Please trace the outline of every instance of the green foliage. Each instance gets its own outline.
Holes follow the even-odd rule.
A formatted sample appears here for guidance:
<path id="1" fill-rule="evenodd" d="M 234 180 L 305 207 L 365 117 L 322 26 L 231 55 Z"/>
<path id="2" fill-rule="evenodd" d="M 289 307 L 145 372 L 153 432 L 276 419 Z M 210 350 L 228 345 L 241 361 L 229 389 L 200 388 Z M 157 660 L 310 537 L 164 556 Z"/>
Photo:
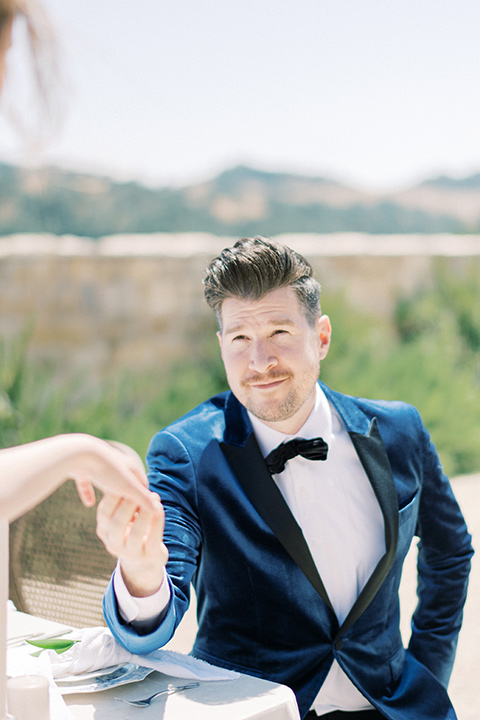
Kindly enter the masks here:
<path id="1" fill-rule="evenodd" d="M 366 315 L 351 307 L 341 294 L 324 295 L 323 306 L 333 323 L 333 342 L 328 356 L 322 364 L 321 378 L 334 389 L 357 396 L 405 400 L 418 408 L 433 438 L 448 474 L 478 472 L 480 468 L 480 413 L 479 406 L 480 372 L 480 304 L 478 300 L 480 268 L 474 266 L 462 276 L 454 276 L 439 262 L 434 288 L 420 290 L 416 295 L 399 301 L 393 322 Z M 227 388 L 213 326 L 192 339 L 192 353 L 163 375 L 126 373 L 103 382 L 100 388 L 79 380 L 59 385 L 51 375 L 29 365 L 25 360 L 27 336 L 10 346 L 0 345 L 0 442 L 3 446 L 25 442 L 62 432 L 88 432 L 104 438 L 121 440 L 131 445 L 143 458 L 153 433 L 210 396 Z"/>
<path id="2" fill-rule="evenodd" d="M 153 372 L 136 374 L 126 371 L 115 377 L 102 381 L 100 385 L 78 378 L 60 384 L 51 372 L 34 367 L 26 361 L 26 336 L 9 345 L 0 345 L 0 447 L 23 443 L 65 432 L 87 432 L 105 439 L 120 440 L 129 444 L 143 457 L 154 433 L 210 396 L 227 389 L 226 381 L 213 328 L 206 341 L 195 344 L 194 360 L 178 362 L 169 372 L 160 376 Z"/>
<path id="3" fill-rule="evenodd" d="M 26 367 L 26 351 L 28 343 L 29 332 L 25 331 L 18 339 L 11 343 L 7 343 L 0 339 L 0 447 L 10 446 L 14 444 L 21 425 L 21 415 L 18 410 L 23 387 Z"/>
<path id="4" fill-rule="evenodd" d="M 412 297 L 402 299 L 398 302 L 393 325 L 364 315 L 348 306 L 342 297 L 325 298 L 322 304 L 331 317 L 334 330 L 332 348 L 322 367 L 322 379 L 337 390 L 359 396 L 409 401 L 418 408 L 437 448 L 448 474 L 478 472 L 480 468 L 480 307 L 479 299 L 480 270 L 472 265 L 467 273 L 458 277 L 448 273 L 445 266 L 439 261 L 433 288 L 420 290 Z"/>

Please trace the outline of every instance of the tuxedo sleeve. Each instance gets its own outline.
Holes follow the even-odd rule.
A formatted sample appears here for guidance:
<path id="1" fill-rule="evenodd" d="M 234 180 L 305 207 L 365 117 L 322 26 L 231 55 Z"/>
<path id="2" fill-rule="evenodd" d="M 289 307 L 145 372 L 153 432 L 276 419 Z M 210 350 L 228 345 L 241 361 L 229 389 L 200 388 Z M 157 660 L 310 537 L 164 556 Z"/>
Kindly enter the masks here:
<path id="1" fill-rule="evenodd" d="M 446 688 L 453 665 L 467 591 L 468 579 L 473 552 L 470 535 L 448 479 L 443 471 L 435 447 L 417 415 L 419 425 L 420 449 L 423 472 L 417 529 L 416 533 L 419 537 L 418 550 L 418 604 L 412 618 L 412 632 L 409 647 L 410 652 L 432 672 Z"/>
<path id="2" fill-rule="evenodd" d="M 169 551 L 169 560 L 167 566 L 167 577 L 170 587 L 171 598 L 156 627 L 143 629 L 138 623 L 125 621 L 119 609 L 112 581 L 108 587 L 104 599 L 104 614 L 107 624 L 117 641 L 133 653 L 145 654 L 164 646 L 172 637 L 189 604 L 190 598 L 190 585 L 196 572 L 201 542 L 201 532 L 197 510 L 197 497 L 194 467 L 187 451 L 181 442 L 168 432 L 164 431 L 157 434 L 152 440 L 147 457 L 147 461 L 150 489 L 158 492 L 165 510 L 165 522 L 164 541 Z"/>

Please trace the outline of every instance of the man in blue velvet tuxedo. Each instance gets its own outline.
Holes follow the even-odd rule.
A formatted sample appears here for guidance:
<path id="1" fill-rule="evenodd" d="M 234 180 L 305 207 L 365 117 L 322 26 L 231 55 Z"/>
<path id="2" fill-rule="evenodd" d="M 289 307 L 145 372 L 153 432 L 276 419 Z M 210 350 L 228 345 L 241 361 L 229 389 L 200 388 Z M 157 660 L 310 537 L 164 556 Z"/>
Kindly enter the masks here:
<path id="1" fill-rule="evenodd" d="M 195 588 L 198 602 L 198 632 L 192 654 L 211 663 L 291 686 L 295 691 L 302 717 L 407 720 L 453 720 L 456 716 L 446 690 L 452 667 L 466 594 L 472 552 L 471 539 L 436 452 L 416 410 L 407 404 L 360 399 L 342 395 L 318 382 L 320 363 L 327 355 L 331 337 L 330 319 L 320 311 L 319 287 L 306 260 L 288 247 L 259 238 L 241 240 L 210 263 L 205 278 L 205 298 L 217 315 L 222 357 L 231 391 L 210 399 L 152 438 L 147 460 L 151 488 L 158 491 L 165 511 L 164 522 L 153 522 L 126 501 L 114 505 L 107 497 L 98 508 L 98 534 L 120 561 L 104 599 L 105 619 L 118 641 L 134 652 L 148 652 L 164 645 L 172 636 L 188 605 L 191 582 Z M 418 605 L 412 619 L 412 633 L 408 648 L 403 647 L 399 626 L 399 586 L 403 562 L 415 535 L 419 538 Z"/>

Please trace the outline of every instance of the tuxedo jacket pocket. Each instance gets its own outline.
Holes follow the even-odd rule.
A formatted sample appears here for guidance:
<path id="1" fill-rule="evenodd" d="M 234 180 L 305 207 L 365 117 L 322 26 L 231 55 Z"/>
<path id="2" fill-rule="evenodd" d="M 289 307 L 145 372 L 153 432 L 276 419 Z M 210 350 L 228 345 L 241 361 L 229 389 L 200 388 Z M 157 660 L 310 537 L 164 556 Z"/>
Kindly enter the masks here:
<path id="1" fill-rule="evenodd" d="M 419 491 L 417 491 L 410 501 L 399 510 L 399 532 L 397 554 L 403 557 L 407 554 L 416 531 L 419 508 Z"/>
<path id="2" fill-rule="evenodd" d="M 406 504 L 399 508 L 399 522 L 402 523 L 406 521 L 411 517 L 412 513 L 418 513 L 419 490 L 417 490 L 413 496 Z"/>

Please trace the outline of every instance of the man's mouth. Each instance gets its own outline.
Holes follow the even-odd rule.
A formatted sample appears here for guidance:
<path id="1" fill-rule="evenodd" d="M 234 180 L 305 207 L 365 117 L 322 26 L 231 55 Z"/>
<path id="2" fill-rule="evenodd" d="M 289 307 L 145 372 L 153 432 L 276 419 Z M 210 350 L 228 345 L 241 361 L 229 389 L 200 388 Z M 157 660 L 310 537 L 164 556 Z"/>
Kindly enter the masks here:
<path id="1" fill-rule="evenodd" d="M 288 379 L 288 376 L 273 376 L 275 377 L 259 378 L 252 378 L 244 382 L 244 384 L 255 389 L 261 390 L 266 389 L 273 389 L 279 386 Z"/>

